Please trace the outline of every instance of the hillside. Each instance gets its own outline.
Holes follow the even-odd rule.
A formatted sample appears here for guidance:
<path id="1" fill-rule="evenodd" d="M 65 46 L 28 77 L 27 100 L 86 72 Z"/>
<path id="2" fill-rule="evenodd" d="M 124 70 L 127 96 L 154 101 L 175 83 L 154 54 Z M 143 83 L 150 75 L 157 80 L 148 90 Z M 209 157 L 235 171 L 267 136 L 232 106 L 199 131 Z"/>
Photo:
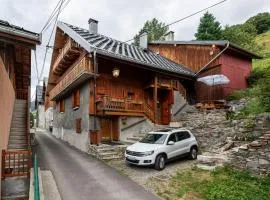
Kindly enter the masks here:
<path id="1" fill-rule="evenodd" d="M 264 58 L 260 60 L 257 60 L 253 61 L 253 66 L 254 70 L 263 70 L 268 67 L 270 66 L 270 31 L 267 32 L 262 34 L 261 34 L 257 36 L 255 42 L 261 47 L 261 51 L 260 49 L 259 54 L 263 56 Z"/>

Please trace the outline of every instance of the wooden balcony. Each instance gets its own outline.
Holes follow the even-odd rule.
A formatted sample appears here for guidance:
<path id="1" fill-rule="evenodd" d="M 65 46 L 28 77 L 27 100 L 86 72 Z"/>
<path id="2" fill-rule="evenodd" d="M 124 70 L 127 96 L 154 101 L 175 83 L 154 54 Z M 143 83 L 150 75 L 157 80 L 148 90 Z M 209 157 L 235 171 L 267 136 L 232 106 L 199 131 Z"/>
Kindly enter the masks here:
<path id="1" fill-rule="evenodd" d="M 114 115 L 133 116 L 144 116 L 144 111 L 143 102 L 139 102 L 125 99 L 121 99 L 113 98 L 106 96 L 105 96 L 100 99 L 97 100 L 97 113 L 100 115 Z"/>
<path id="2" fill-rule="evenodd" d="M 59 54 L 56 59 L 53 65 L 53 72 L 59 76 L 64 73 L 65 70 L 78 58 L 80 54 L 80 50 L 78 45 L 73 40 L 69 38 L 63 48 L 61 49 L 60 50 Z"/>
<path id="3" fill-rule="evenodd" d="M 85 57 L 67 73 L 50 92 L 50 94 L 51 100 L 55 100 L 54 101 L 59 99 L 67 93 L 72 90 L 80 84 L 85 81 L 94 76 L 93 69 L 89 58 L 87 57 Z"/>

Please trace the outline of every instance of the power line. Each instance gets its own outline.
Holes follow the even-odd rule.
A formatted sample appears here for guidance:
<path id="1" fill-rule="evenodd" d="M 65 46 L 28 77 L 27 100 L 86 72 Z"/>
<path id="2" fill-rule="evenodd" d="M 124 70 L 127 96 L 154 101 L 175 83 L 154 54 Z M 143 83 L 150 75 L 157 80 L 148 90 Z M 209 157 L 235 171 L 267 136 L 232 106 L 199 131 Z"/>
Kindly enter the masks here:
<path id="1" fill-rule="evenodd" d="M 55 13 L 60 4 L 62 0 L 59 0 L 56 6 L 52 12 L 50 16 L 47 21 L 43 27 L 41 31 L 41 33 L 45 31 L 49 26 L 49 25 L 51 22 L 53 18 L 56 13 Z"/>
<path id="2" fill-rule="evenodd" d="M 68 5 L 71 0 L 64 0 L 62 4 L 61 8 L 59 7 L 59 3 L 62 1 L 60 0 L 59 1 L 57 5 L 51 15 L 46 23 L 43 28 L 41 32 L 41 33 L 46 31 L 50 26 L 52 21 L 53 21 L 56 16 L 57 8 L 59 9 L 60 8 L 60 12 L 62 12 L 63 9 Z"/>
<path id="3" fill-rule="evenodd" d="M 41 76 L 42 77 L 45 65 L 47 55 L 48 51 L 48 47 L 50 43 L 54 30 L 56 26 L 58 17 L 61 11 L 61 8 L 63 4 L 64 0 L 61 0 L 61 3 L 58 9 L 58 12 L 56 17 L 55 22 L 50 35 L 49 39 L 47 44 L 45 53 L 42 67 L 41 72 L 41 73 L 38 80 L 40 80 Z"/>
<path id="4" fill-rule="evenodd" d="M 182 21 L 195 15 L 197 15 L 197 14 L 209 9 L 223 3 L 227 1 L 228 0 L 225 0 L 221 1 L 210 6 L 200 10 L 189 15 L 177 20 L 162 27 L 163 28 L 168 27 L 172 25 Z M 133 38 L 131 39 L 130 39 L 124 42 L 126 43 L 134 40 L 134 38 Z M 143 36 L 142 35 L 142 34 L 138 36 L 139 37 Z"/>

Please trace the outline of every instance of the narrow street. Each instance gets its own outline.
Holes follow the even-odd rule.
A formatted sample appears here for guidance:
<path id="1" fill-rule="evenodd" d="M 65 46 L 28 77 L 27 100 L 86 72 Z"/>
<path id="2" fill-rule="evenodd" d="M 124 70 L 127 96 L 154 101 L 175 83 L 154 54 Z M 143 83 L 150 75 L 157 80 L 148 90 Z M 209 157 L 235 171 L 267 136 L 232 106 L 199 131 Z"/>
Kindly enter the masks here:
<path id="1" fill-rule="evenodd" d="M 39 131 L 36 135 L 36 138 L 38 143 L 35 148 L 38 158 L 41 170 L 51 170 L 53 174 L 61 196 L 63 200 L 90 200 L 88 199 L 97 200 L 109 200 L 113 199 L 118 200 L 122 199 L 125 200 L 157 200 L 158 198 L 128 178 L 128 177 L 121 174 L 100 161 L 82 152 L 55 138 L 48 133 Z"/>

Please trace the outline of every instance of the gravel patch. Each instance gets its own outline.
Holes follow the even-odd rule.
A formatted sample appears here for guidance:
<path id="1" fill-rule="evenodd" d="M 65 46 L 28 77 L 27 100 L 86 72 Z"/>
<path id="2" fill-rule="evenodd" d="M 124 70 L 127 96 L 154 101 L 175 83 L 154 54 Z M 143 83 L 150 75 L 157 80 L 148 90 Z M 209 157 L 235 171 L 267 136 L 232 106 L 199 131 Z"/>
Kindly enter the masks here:
<path id="1" fill-rule="evenodd" d="M 166 180 L 173 175 L 173 174 L 182 170 L 185 170 L 194 166 L 196 162 L 196 161 L 184 158 L 167 163 L 166 167 L 164 170 L 160 171 L 155 170 L 153 167 L 143 167 L 126 164 L 125 160 L 114 160 L 107 162 L 107 164 L 116 169 L 122 173 L 128 176 L 134 181 L 148 190 L 151 190 L 153 193 L 151 185 L 148 184 L 148 181 L 153 178 L 158 181 L 161 180 Z"/>

